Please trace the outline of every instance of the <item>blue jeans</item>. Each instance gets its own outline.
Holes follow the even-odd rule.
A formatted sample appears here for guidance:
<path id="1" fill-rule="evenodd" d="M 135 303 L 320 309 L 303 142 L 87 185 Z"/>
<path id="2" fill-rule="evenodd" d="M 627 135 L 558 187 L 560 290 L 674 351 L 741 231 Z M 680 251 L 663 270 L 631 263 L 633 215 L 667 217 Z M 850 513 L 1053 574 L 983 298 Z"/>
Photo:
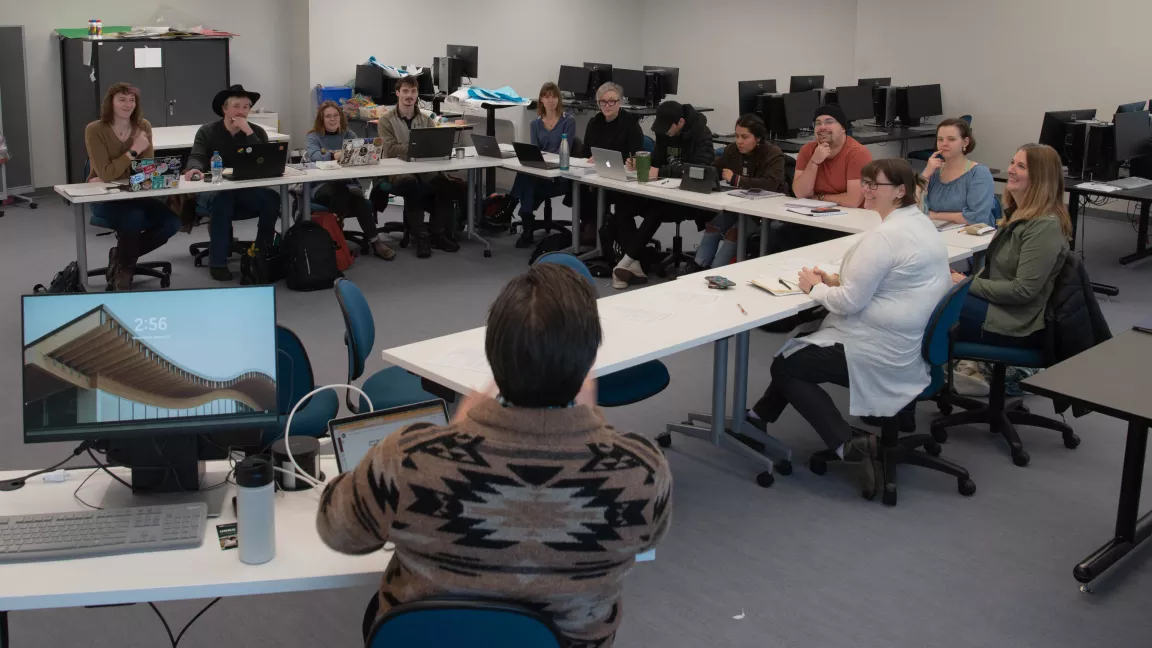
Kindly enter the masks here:
<path id="1" fill-rule="evenodd" d="M 736 233 L 737 215 L 729 212 L 721 212 L 709 222 L 697 249 L 694 261 L 699 267 L 719 267 L 729 264 L 736 254 L 737 244 L 728 235 L 730 229 L 734 238 Z"/>
<path id="2" fill-rule="evenodd" d="M 117 261 L 121 266 L 130 267 L 135 265 L 139 257 L 161 246 L 177 232 L 181 224 L 179 216 L 175 213 L 163 202 L 154 198 L 141 198 L 129 200 L 97 203 L 92 205 L 91 212 L 93 219 L 99 219 L 112 227 L 117 235 Z"/>
<path id="3" fill-rule="evenodd" d="M 1041 348 L 1044 343 L 1044 328 L 1025 336 L 1010 336 L 986 331 L 983 327 L 989 306 L 989 302 L 977 296 L 968 293 L 963 304 L 959 319 L 958 337 L 960 341 L 999 346 L 1023 348 Z"/>
<path id="4" fill-rule="evenodd" d="M 569 185 L 567 180 L 546 180 L 522 173 L 517 175 L 509 195 L 519 202 L 519 214 L 526 225 L 534 222 L 534 213 L 547 199 L 568 194 Z"/>
<path id="5" fill-rule="evenodd" d="M 226 267 L 231 245 L 233 221 L 257 218 L 257 241 L 261 243 L 269 243 L 274 239 L 276 223 L 280 215 L 280 196 L 275 190 L 267 188 L 248 188 L 235 190 L 202 193 L 197 197 L 198 207 L 210 216 L 209 233 L 210 237 L 209 252 L 209 266 L 214 267 Z"/>

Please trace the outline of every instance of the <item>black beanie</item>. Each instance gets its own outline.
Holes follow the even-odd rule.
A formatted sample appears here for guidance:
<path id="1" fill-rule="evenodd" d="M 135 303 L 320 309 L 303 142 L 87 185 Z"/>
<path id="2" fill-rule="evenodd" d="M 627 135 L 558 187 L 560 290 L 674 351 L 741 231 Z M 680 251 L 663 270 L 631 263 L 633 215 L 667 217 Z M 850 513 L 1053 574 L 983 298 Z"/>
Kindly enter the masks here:
<path id="1" fill-rule="evenodd" d="M 838 122 L 846 130 L 852 127 L 840 105 L 830 104 L 821 107 L 816 110 L 813 117 L 813 121 L 822 116 L 830 116 Z"/>

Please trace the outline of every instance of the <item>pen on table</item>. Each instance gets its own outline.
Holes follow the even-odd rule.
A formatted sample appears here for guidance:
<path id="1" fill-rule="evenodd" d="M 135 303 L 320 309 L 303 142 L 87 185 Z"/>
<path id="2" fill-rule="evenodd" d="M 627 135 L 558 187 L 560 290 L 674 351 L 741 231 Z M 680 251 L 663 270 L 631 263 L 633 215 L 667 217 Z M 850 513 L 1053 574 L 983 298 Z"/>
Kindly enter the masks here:
<path id="1" fill-rule="evenodd" d="M 781 283 L 786 289 L 791 290 L 794 288 L 782 279 L 778 279 L 779 283 Z"/>
<path id="2" fill-rule="evenodd" d="M 747 316 L 748 314 L 744 308 L 738 303 L 737 305 L 740 310 L 743 314 L 743 315 Z"/>

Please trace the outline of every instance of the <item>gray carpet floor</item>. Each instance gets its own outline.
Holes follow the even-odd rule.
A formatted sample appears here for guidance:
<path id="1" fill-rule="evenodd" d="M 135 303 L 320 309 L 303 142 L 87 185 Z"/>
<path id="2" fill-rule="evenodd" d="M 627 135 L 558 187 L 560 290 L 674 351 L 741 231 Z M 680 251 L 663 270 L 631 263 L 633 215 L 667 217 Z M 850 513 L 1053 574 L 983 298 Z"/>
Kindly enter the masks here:
<path id="1" fill-rule="evenodd" d="M 678 436 L 668 455 L 675 476 L 674 523 L 654 562 L 638 565 L 625 581 L 625 615 L 617 646 L 676 648 L 704 646 L 857 648 L 869 646 L 1016 647 L 1148 646 L 1152 626 L 1152 550 L 1138 551 L 1097 584 L 1093 596 L 1079 592 L 1071 568 L 1110 536 L 1114 520 L 1125 431 L 1124 424 L 1095 413 L 1072 422 L 1084 442 L 1075 452 L 1065 449 L 1056 433 L 1026 428 L 1021 435 L 1033 461 L 1026 469 L 1013 466 L 1003 443 L 978 427 L 954 432 L 943 454 L 970 469 L 979 491 L 971 498 L 960 497 L 951 478 L 908 466 L 900 471 L 900 504 L 894 509 L 860 499 L 851 476 L 834 468 L 821 478 L 807 471 L 803 458 L 821 446 L 815 434 L 790 410 L 771 431 L 791 444 L 797 456 L 795 473 L 765 490 L 754 483 L 756 468 L 736 456 Z M 507 279 L 526 268 L 528 251 L 513 249 L 511 236 L 494 237 L 494 257 L 482 258 L 480 245 L 467 243 L 455 256 L 439 252 L 425 262 L 406 249 L 391 264 L 372 258 L 359 259 L 347 275 L 365 291 L 376 317 L 376 346 L 368 370 L 384 366 L 377 350 L 482 325 L 489 303 Z M 10 350 L 0 368 L 0 406 L 12 413 L 0 433 L 0 469 L 35 468 L 64 458 L 68 446 L 21 444 L 18 296 L 52 277 L 73 255 L 72 212 L 52 197 L 37 211 L 11 207 L 0 223 L 0 301 L 9 315 L 0 316 L 0 345 Z M 182 646 L 357 646 L 362 613 L 370 588 L 225 599 L 189 630 Z M 167 644 L 162 627 L 146 605 L 99 609 L 65 609 L 12 613 L 12 646 L 154 647 Z M 1136 236 L 1129 224 L 1093 219 L 1087 222 L 1088 265 L 1094 280 L 1120 285 L 1121 296 L 1102 305 L 1115 332 L 1152 310 L 1152 265 L 1122 268 L 1114 260 L 1131 250 Z M 712 348 L 704 346 L 665 359 L 673 375 L 671 387 L 652 400 L 607 412 L 616 426 L 653 436 L 688 412 L 708 410 Z M 295 293 L 278 286 L 279 322 L 297 331 L 309 351 L 318 382 L 344 382 L 346 367 L 342 320 L 331 292 Z M 174 287 L 214 287 L 205 270 L 191 266 L 186 244 L 208 238 L 201 228 L 190 236 L 182 234 L 150 257 L 175 262 Z M 752 337 L 752 397 L 767 385 L 769 361 L 784 337 L 755 331 Z M 206 601 L 159 604 L 174 625 L 182 626 Z M 89 258 L 101 262 L 111 241 L 89 234 Z M 919 427 L 926 429 L 935 409 L 923 404 L 918 413 Z M 1032 411 L 1051 414 L 1049 402 L 1031 397 Z M 834 390 L 838 404 L 846 408 L 846 390 Z M 251 235 L 249 222 L 238 228 L 239 235 Z"/>

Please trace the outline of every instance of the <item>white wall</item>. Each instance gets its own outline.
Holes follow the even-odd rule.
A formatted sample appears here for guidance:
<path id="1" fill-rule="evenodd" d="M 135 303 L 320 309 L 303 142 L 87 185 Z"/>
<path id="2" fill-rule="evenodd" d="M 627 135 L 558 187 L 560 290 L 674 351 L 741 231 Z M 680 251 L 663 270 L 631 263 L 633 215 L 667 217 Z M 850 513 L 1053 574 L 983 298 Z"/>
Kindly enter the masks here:
<path id="1" fill-rule="evenodd" d="M 717 0 L 705 3 L 680 0 L 642 0 L 642 58 L 634 64 L 675 66 L 681 68 L 677 100 L 715 108 L 715 112 L 706 114 L 713 132 L 731 132 L 738 113 L 737 81 L 776 78 L 779 91 L 787 92 L 790 75 L 824 74 L 826 87 L 855 83 L 855 69 L 857 0 Z"/>
<path id="2" fill-rule="evenodd" d="M 168 25 L 194 26 L 200 24 L 237 33 L 231 44 L 231 77 L 233 82 L 262 93 L 261 107 L 280 110 L 282 120 L 291 118 L 290 96 L 295 92 L 305 93 L 308 88 L 291 88 L 286 70 L 292 45 L 303 46 L 306 0 L 203 0 L 182 4 L 177 8 L 143 0 L 103 0 L 97 4 L 84 0 L 41 0 L 37 2 L 3 0 L 0 23 L 25 25 L 32 141 L 35 148 L 33 180 L 38 188 L 64 182 L 66 176 L 58 41 L 53 30 L 62 27 L 86 27 L 89 18 L 98 17 L 106 24 L 154 24 L 157 16 L 165 16 Z M 300 39 L 292 43 L 283 37 L 285 33 L 293 33 L 293 26 Z M 295 83 L 306 83 L 306 77 L 300 77 Z"/>
<path id="3" fill-rule="evenodd" d="M 480 87 L 511 86 L 523 96 L 535 98 L 542 82 L 555 81 L 561 64 L 581 64 L 584 60 L 640 64 L 639 0 L 579 0 L 572 2 L 541 3 L 531 0 L 448 0 L 421 3 L 417 11 L 411 2 L 396 0 L 345 0 L 339 3 L 310 0 L 310 85 L 344 85 L 354 78 L 355 66 L 373 56 L 386 65 L 431 65 L 434 56 L 444 56 L 447 43 L 479 46 L 479 76 L 472 80 Z M 374 24 L 371 38 L 347 38 L 350 24 Z"/>
<path id="4" fill-rule="evenodd" d="M 972 114 L 978 146 L 973 158 L 995 167 L 1004 168 L 1018 146 L 1038 139 L 1044 111 L 1086 108 L 1098 108 L 1098 118 L 1109 120 L 1118 104 L 1152 98 L 1152 76 L 1149 72 L 1149 26 L 1152 22 L 1152 3 L 1142 0 L 1098 0 L 1089 4 L 1074 0 L 969 0 L 961 5 L 945 0 L 859 0 L 857 13 L 856 70 L 858 77 L 891 76 L 895 84 L 941 83 L 945 115 Z"/>

